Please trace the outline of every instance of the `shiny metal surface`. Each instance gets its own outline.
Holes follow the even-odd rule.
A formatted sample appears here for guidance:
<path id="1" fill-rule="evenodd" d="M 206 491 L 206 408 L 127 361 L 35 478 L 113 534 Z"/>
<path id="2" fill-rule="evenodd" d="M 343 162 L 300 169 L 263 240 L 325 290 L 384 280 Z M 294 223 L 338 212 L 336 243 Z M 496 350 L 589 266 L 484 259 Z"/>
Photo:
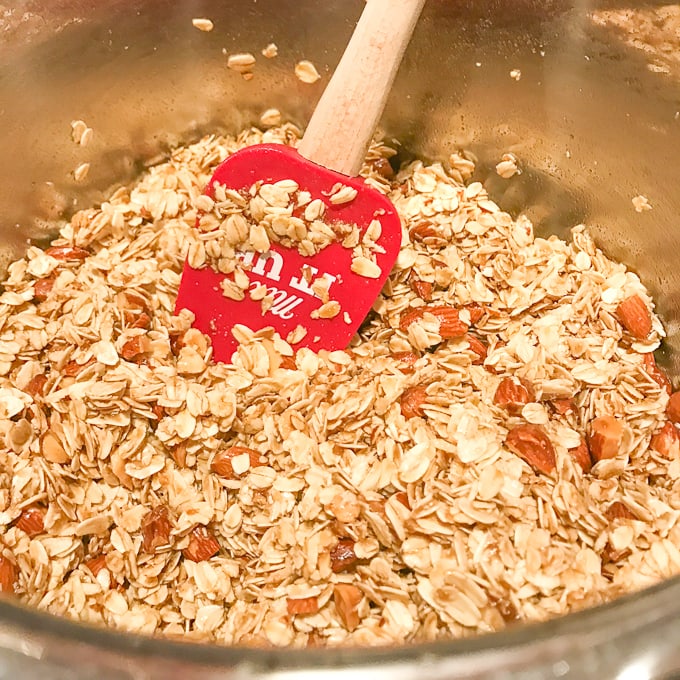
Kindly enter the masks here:
<path id="1" fill-rule="evenodd" d="M 403 154 L 443 160 L 458 147 L 472 151 L 479 159 L 478 175 L 501 205 L 512 212 L 527 211 L 543 233 L 564 233 L 581 221 L 590 224 L 604 249 L 635 267 L 656 296 L 670 333 L 667 350 L 668 365 L 677 367 L 680 276 L 678 272 L 680 145 L 680 85 L 672 62 L 665 73 L 650 70 L 648 54 L 626 45 L 617 31 L 591 21 L 595 6 L 584 0 L 517 0 L 503 4 L 489 0 L 430 0 L 403 65 L 382 124 L 387 137 L 400 139 Z M 263 110 L 273 105 L 303 125 L 324 85 L 302 85 L 292 75 L 294 61 L 309 57 L 326 76 L 335 65 L 361 11 L 362 0 L 41 0 L 18 0 L 12 8 L 0 7 L 0 234 L 3 262 L 26 247 L 27 239 L 42 239 L 58 218 L 105 196 L 109 186 L 126 181 L 173 146 L 211 130 L 235 131 L 256 119 Z M 0 678 L 116 679 L 349 678 L 499 678 L 667 678 L 680 671 L 680 582 L 674 581 L 617 603 L 538 626 L 522 627 L 484 638 L 393 650 L 263 651 L 211 648 L 135 637 L 82 627 L 0 602 Z M 227 68 L 224 50 L 257 52 L 272 39 L 280 46 L 278 59 L 258 61 L 255 78 L 248 83 Z M 505 184 L 492 171 L 502 152 L 514 151 L 526 171 L 515 181 Z M 83 149 L 70 142 L 70 120 L 82 117 L 95 131 L 94 143 Z M 216 23 L 213 33 L 201 33 L 190 25 L 193 16 L 208 16 Z M 79 162 L 92 163 L 87 182 L 77 186 L 70 174 Z M 639 214 L 632 209 L 632 196 L 646 194 L 654 210 Z M 522 71 L 518 82 L 508 75 L 515 67 Z"/>

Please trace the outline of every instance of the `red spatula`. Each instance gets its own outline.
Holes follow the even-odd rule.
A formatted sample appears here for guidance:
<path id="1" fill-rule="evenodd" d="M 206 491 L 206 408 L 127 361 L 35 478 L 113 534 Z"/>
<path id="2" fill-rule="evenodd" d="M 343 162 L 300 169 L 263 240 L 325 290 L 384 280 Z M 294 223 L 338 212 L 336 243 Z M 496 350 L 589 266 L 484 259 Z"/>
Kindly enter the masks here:
<path id="1" fill-rule="evenodd" d="M 384 196 L 356 177 L 385 104 L 393 80 L 425 0 L 368 0 L 349 44 L 331 80 L 319 102 L 297 151 L 283 145 L 269 144 L 250 147 L 233 154 L 218 167 L 204 193 L 214 199 L 217 186 L 239 191 L 247 200 L 252 187 L 292 179 L 305 195 L 305 203 L 318 198 L 326 205 L 322 221 L 333 227 L 356 225 L 369 244 L 370 253 L 360 253 L 352 247 L 351 239 L 343 245 L 339 239 L 313 255 L 300 254 L 299 249 L 272 242 L 268 253 L 242 252 L 238 256 L 249 280 L 242 300 L 230 299 L 223 294 L 224 283 L 233 275 L 220 273 L 208 265 L 196 270 L 185 263 L 175 309 L 190 309 L 195 315 L 194 326 L 212 338 L 214 360 L 229 362 L 238 344 L 231 331 L 237 323 L 256 330 L 271 326 L 285 339 L 295 330 L 297 348 L 344 349 L 374 303 L 396 259 L 401 245 L 401 223 L 392 204 Z M 318 317 L 325 297 L 340 304 L 332 318 Z M 265 285 L 268 305 L 250 297 L 252 290 L 264 291 Z M 313 282 L 325 279 L 327 293 L 320 296 Z M 340 191 L 355 198 L 346 202 L 338 201 Z M 300 327 L 307 331 L 300 340 Z"/>

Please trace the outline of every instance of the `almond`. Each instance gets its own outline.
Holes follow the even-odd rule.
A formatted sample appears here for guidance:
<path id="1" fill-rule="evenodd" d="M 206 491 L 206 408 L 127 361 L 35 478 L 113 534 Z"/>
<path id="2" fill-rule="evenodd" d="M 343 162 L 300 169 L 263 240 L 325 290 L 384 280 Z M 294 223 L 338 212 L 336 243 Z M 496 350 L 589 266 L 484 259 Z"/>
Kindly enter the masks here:
<path id="1" fill-rule="evenodd" d="M 186 559 L 195 562 L 199 562 L 207 560 L 219 552 L 220 545 L 214 536 L 203 526 L 198 526 L 191 530 L 189 544 L 187 548 L 183 550 L 183 554 Z"/>
<path id="2" fill-rule="evenodd" d="M 76 246 L 53 246 L 46 249 L 45 253 L 54 258 L 61 261 L 81 261 L 89 257 L 91 253 L 87 250 Z"/>
<path id="3" fill-rule="evenodd" d="M 347 538 L 341 538 L 333 548 L 330 553 L 332 571 L 335 573 L 346 571 L 356 563 L 357 557 L 354 551 L 354 540 Z"/>
<path id="4" fill-rule="evenodd" d="M 17 576 L 17 566 L 5 556 L 0 554 L 0 593 L 14 593 Z"/>
<path id="5" fill-rule="evenodd" d="M 555 450 L 546 432 L 539 426 L 531 424 L 523 424 L 513 428 L 509 431 L 505 441 L 506 446 L 514 453 L 524 460 L 537 471 L 547 474 L 552 473 L 556 467 Z"/>
<path id="6" fill-rule="evenodd" d="M 363 598 L 363 592 L 357 587 L 350 584 L 336 584 L 333 589 L 333 598 L 336 610 L 345 628 L 351 632 L 357 628 L 360 622 L 360 617 L 358 612 L 358 608 Z"/>
<path id="7" fill-rule="evenodd" d="M 428 396 L 426 390 L 427 385 L 416 385 L 405 390 L 402 395 L 400 401 L 401 414 L 407 419 L 415 417 L 424 417 L 424 412 L 423 407 L 427 401 Z"/>
<path id="8" fill-rule="evenodd" d="M 408 497 L 407 492 L 400 491 L 393 494 L 394 499 L 398 501 L 408 509 L 411 510 L 411 506 Z"/>
<path id="9" fill-rule="evenodd" d="M 470 303 L 465 305 L 464 305 L 463 309 L 467 310 L 470 316 L 471 324 L 474 325 L 479 322 L 486 312 L 488 308 L 478 303 Z"/>
<path id="10" fill-rule="evenodd" d="M 676 392 L 671 395 L 667 406 L 666 413 L 670 421 L 674 423 L 680 423 L 680 392 Z"/>
<path id="11" fill-rule="evenodd" d="M 125 360 L 135 362 L 137 363 L 143 359 L 145 355 L 150 353 L 152 350 L 152 343 L 148 336 L 144 335 L 137 335 L 126 341 L 121 350 L 121 355 Z"/>
<path id="12" fill-rule="evenodd" d="M 646 339 L 650 334 L 652 327 L 652 323 L 651 314 L 645 302 L 639 295 L 635 294 L 622 301 L 617 307 L 616 314 L 622 326 L 634 337 L 641 340 Z"/>
<path id="13" fill-rule="evenodd" d="M 680 458 L 680 434 L 675 426 L 670 422 L 666 422 L 659 432 L 653 435 L 650 442 L 650 448 L 665 458 L 670 459 Z"/>
<path id="14" fill-rule="evenodd" d="M 294 356 L 282 356 L 281 361 L 280 368 L 291 370 L 297 370 L 296 360 Z"/>
<path id="15" fill-rule="evenodd" d="M 412 239 L 416 241 L 422 241 L 429 238 L 439 237 L 439 233 L 432 223 L 427 221 L 421 221 L 409 229 L 409 234 Z"/>
<path id="16" fill-rule="evenodd" d="M 419 358 L 418 354 L 408 351 L 394 353 L 390 356 L 398 363 L 397 367 L 403 374 L 410 374 L 414 372 L 414 364 Z"/>
<path id="17" fill-rule="evenodd" d="M 643 356 L 643 362 L 646 371 L 651 378 L 670 395 L 672 392 L 672 387 L 671 382 L 666 373 L 658 367 L 653 353 L 645 353 Z"/>
<path id="18" fill-rule="evenodd" d="M 211 470 L 220 476 L 226 479 L 236 479 L 242 476 L 234 471 L 232 462 L 234 458 L 247 454 L 249 458 L 249 468 L 263 466 L 267 466 L 267 460 L 262 454 L 252 449 L 241 446 L 232 446 L 225 450 L 217 452 L 211 464 Z"/>
<path id="19" fill-rule="evenodd" d="M 30 507 L 24 509 L 16 521 L 16 526 L 27 534 L 31 538 L 36 536 L 44 531 L 43 511 L 36 507 Z"/>
<path id="20" fill-rule="evenodd" d="M 106 556 L 103 554 L 92 558 L 84 562 L 84 566 L 88 568 L 94 577 L 96 578 L 101 570 L 107 567 L 106 562 Z"/>
<path id="21" fill-rule="evenodd" d="M 417 296 L 426 301 L 430 301 L 432 298 L 433 288 L 433 284 L 429 282 L 423 281 L 411 275 L 409 282 L 410 288 Z"/>
<path id="22" fill-rule="evenodd" d="M 27 393 L 34 397 L 39 396 L 43 396 L 43 391 L 48 379 L 46 375 L 42 374 L 38 374 L 31 379 L 25 389 Z"/>
<path id="23" fill-rule="evenodd" d="M 400 319 L 399 328 L 404 331 L 413 323 L 418 320 L 422 319 L 425 313 L 431 314 L 437 318 L 440 324 L 439 335 L 444 339 L 460 337 L 464 336 L 469 329 L 468 325 L 460 320 L 459 312 L 457 308 L 450 306 L 443 305 L 439 306 L 425 306 L 409 310 L 403 313 Z"/>
<path id="24" fill-rule="evenodd" d="M 559 415 L 567 415 L 571 413 L 575 413 L 577 409 L 576 403 L 573 399 L 569 398 L 559 399 L 554 400 L 550 403 L 554 411 Z"/>
<path id="25" fill-rule="evenodd" d="M 166 413 L 165 408 L 157 403 L 151 407 L 152 412 L 158 421 L 165 417 Z"/>
<path id="26" fill-rule="evenodd" d="M 578 447 L 568 449 L 568 453 L 581 468 L 585 474 L 590 471 L 592 467 L 592 462 L 587 443 L 583 438 Z"/>
<path id="27" fill-rule="evenodd" d="M 70 462 L 70 458 L 56 435 L 50 432 L 46 432 L 41 439 L 40 446 L 41 454 L 47 461 L 58 464 L 64 464 Z"/>
<path id="28" fill-rule="evenodd" d="M 151 317 L 145 311 L 138 314 L 131 312 L 124 312 L 124 321 L 128 328 L 132 328 L 149 329 L 151 324 Z"/>
<path id="29" fill-rule="evenodd" d="M 172 457 L 177 465 L 181 468 L 185 468 L 186 466 L 187 446 L 186 442 L 181 442 L 173 448 L 171 453 Z"/>
<path id="30" fill-rule="evenodd" d="M 146 553 L 156 553 L 158 548 L 168 545 L 170 540 L 170 534 L 172 527 L 169 511 L 166 506 L 157 506 L 148 512 L 142 520 L 141 528 L 143 540 L 143 548 Z"/>
<path id="31" fill-rule="evenodd" d="M 375 172 L 384 178 L 388 180 L 394 178 L 394 170 L 388 160 L 388 159 L 382 157 L 372 161 L 370 165 Z"/>
<path id="32" fill-rule="evenodd" d="M 483 364 L 487 356 L 487 349 L 483 342 L 473 335 L 468 333 L 465 338 L 468 342 L 470 351 L 477 357 L 471 361 L 473 365 L 479 365 Z"/>
<path id="33" fill-rule="evenodd" d="M 84 369 L 94 364 L 96 360 L 94 358 L 90 358 L 87 362 L 83 363 L 79 363 L 75 360 L 68 362 L 63 368 L 61 372 L 63 376 L 68 377 L 75 377 L 81 373 Z"/>
<path id="34" fill-rule="evenodd" d="M 117 307 L 123 312 L 130 312 L 135 314 L 144 313 L 149 313 L 150 311 L 147 301 L 140 295 L 128 290 L 118 292 L 115 299 Z"/>
<path id="35" fill-rule="evenodd" d="M 603 459 L 615 458 L 619 453 L 624 432 L 624 425 L 613 416 L 607 415 L 593 419 L 590 428 L 590 434 L 588 438 L 588 445 L 593 459 L 596 463 Z"/>
<path id="36" fill-rule="evenodd" d="M 514 377 L 507 377 L 502 379 L 494 395 L 494 404 L 506 409 L 509 413 L 518 414 L 522 409 L 525 404 L 533 402 L 535 398 L 533 390 L 530 384 L 526 381 L 520 378 Z"/>
<path id="37" fill-rule="evenodd" d="M 505 623 L 509 623 L 519 621 L 521 617 L 516 607 L 510 599 L 506 598 L 498 598 L 493 596 L 489 598 L 489 605 L 496 608 L 496 609 Z"/>
<path id="38" fill-rule="evenodd" d="M 319 611 L 318 597 L 314 596 L 303 598 L 287 598 L 287 611 L 290 616 L 297 615 L 315 614 Z"/>
<path id="39" fill-rule="evenodd" d="M 615 501 L 609 506 L 605 512 L 605 516 L 612 521 L 618 519 L 636 519 L 636 517 L 625 504 L 619 501 Z"/>
<path id="40" fill-rule="evenodd" d="M 36 280 L 34 284 L 34 299 L 39 302 L 42 302 L 46 300 L 51 292 L 55 282 L 55 276 L 47 277 Z"/>

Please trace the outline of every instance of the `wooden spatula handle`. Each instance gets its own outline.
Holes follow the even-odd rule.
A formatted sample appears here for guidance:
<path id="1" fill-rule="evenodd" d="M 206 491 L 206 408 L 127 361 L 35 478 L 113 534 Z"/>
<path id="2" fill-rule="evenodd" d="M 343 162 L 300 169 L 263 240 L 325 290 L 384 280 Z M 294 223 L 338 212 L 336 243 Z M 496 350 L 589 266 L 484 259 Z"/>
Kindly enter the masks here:
<path id="1" fill-rule="evenodd" d="M 424 4 L 426 0 L 367 0 L 366 6 L 343 56 L 317 106 L 298 149 L 302 156 L 316 163 L 350 176 L 356 176 L 359 172 L 367 149 L 380 118 L 403 55 Z"/>

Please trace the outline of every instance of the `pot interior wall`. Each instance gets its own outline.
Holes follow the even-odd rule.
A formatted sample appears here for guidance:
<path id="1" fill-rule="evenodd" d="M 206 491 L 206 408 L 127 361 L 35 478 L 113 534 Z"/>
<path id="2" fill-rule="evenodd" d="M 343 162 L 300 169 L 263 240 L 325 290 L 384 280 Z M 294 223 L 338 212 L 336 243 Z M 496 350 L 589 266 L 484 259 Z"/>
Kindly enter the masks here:
<path id="1" fill-rule="evenodd" d="M 602 9 L 588 3 L 544 2 L 433 2 L 429 3 L 402 68 L 382 123 L 385 136 L 399 140 L 404 155 L 444 161 L 453 150 L 468 149 L 479 158 L 478 176 L 505 210 L 529 213 L 541 232 L 564 234 L 579 221 L 591 225 L 601 246 L 636 269 L 657 297 L 670 332 L 669 347 L 675 344 L 680 286 L 676 257 L 678 238 L 675 221 L 680 201 L 675 181 L 679 174 L 680 106 L 677 73 L 650 70 L 650 54 L 624 44 L 623 33 L 597 21 Z M 341 53 L 364 3 L 264 0 L 230 0 L 172 3 L 156 0 L 128 2 L 61 2 L 42 8 L 31 2 L 11 13 L 4 33 L 9 36 L 0 52 L 0 144 L 4 158 L 0 197 L 0 222 L 5 262 L 31 238 L 38 239 L 62 216 L 105 197 L 109 186 L 132 179 L 144 164 L 154 163 L 174 145 L 214 130 L 233 132 L 257 120 L 263 110 L 276 105 L 287 118 L 303 125 Z M 254 79 L 248 82 L 226 67 L 226 54 L 248 50 L 259 56 Z M 515 152 L 525 172 L 508 183 L 492 171 L 502 152 Z M 293 64 L 300 58 L 312 59 L 325 77 L 315 85 L 304 85 L 293 77 Z M 94 142 L 82 149 L 70 140 L 70 121 L 81 117 L 95 130 Z M 210 34 L 197 31 L 190 22 L 194 16 L 209 16 L 216 26 Z M 640 193 L 648 197 L 654 210 L 635 213 L 630 199 Z M 86 182 L 77 184 L 72 170 L 82 161 L 92 164 Z M 268 61 L 258 52 L 271 40 L 279 46 L 279 57 Z M 522 72 L 519 81 L 509 76 L 512 69 Z"/>

